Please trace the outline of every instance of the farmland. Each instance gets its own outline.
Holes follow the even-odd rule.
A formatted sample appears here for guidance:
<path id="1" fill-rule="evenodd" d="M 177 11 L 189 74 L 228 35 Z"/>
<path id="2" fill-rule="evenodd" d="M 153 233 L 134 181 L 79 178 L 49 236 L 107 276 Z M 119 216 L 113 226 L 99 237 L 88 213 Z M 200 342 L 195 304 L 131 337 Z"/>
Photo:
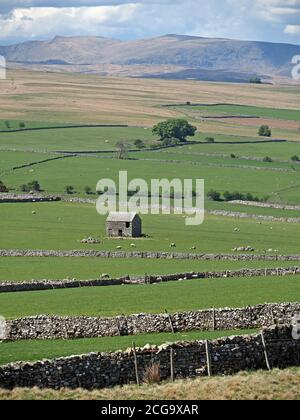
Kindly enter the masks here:
<path id="1" fill-rule="evenodd" d="M 149 313 L 162 313 L 166 309 L 171 312 L 202 309 L 207 309 L 213 306 L 220 308 L 225 307 L 241 307 L 265 303 L 297 301 L 300 291 L 299 276 L 291 276 L 283 279 L 270 277 L 246 278 L 234 278 L 218 280 L 203 279 L 186 282 L 179 282 L 149 286 L 109 286 L 105 287 L 63 290 L 29 292 L 15 293 L 5 293 L 0 295 L 0 303 L 2 314 L 8 318 L 13 318 L 43 314 L 51 314 L 65 316 L 69 315 L 108 316 L 123 314 L 127 315 L 144 312 Z"/>
<path id="2" fill-rule="evenodd" d="M 300 217 L 298 208 L 285 210 L 283 205 L 300 206 L 300 165 L 295 156 L 300 158 L 300 90 L 298 86 L 236 85 L 190 81 L 172 81 L 104 78 L 86 75 L 34 73 L 23 71 L 12 71 L 4 86 L 0 99 L 0 179 L 12 193 L 22 194 L 21 185 L 37 180 L 41 187 L 41 194 L 61 196 L 63 201 L 46 203 L 0 203 L 0 250 L 44 250 L 149 251 L 169 253 L 169 259 L 124 258 L 0 257 L 0 281 L 20 282 L 35 279 L 96 279 L 107 273 L 111 278 L 127 275 L 170 274 L 197 271 L 212 271 L 248 268 L 274 268 L 300 265 L 297 261 L 275 261 L 275 255 L 300 255 L 299 239 L 300 229 L 295 219 Z M 91 287 L 73 289 L 7 293 L 0 293 L 0 315 L 10 319 L 26 316 L 46 314 L 69 316 L 110 316 L 137 313 L 162 313 L 224 307 L 242 307 L 266 303 L 298 302 L 300 294 L 300 275 L 273 277 L 203 279 L 154 285 Z M 227 191 L 253 195 L 263 202 L 279 204 L 281 208 L 250 206 L 206 199 L 205 206 L 207 213 L 202 226 L 186 226 L 184 215 L 142 215 L 144 237 L 136 239 L 106 238 L 105 217 L 97 214 L 94 202 L 97 198 L 95 187 L 99 179 L 110 178 L 118 183 L 119 171 L 128 171 L 128 179 L 142 178 L 149 183 L 154 178 L 205 179 L 205 193 L 213 189 L 223 195 Z M 18 360 L 36 360 L 92 351 L 114 351 L 131 345 L 131 337 L 107 337 L 96 339 L 1 343 L 0 364 Z M 199 131 L 186 145 L 154 150 L 152 145 L 160 143 L 151 130 L 153 124 L 171 117 L 186 117 Z M 234 248 L 252 246 L 254 255 L 274 255 L 274 261 L 179 260 L 172 257 L 172 253 L 223 254 L 239 254 Z M 166 341 L 204 339 L 230 335 L 233 331 L 207 332 L 194 331 L 184 334 L 153 334 L 135 337 L 137 345 L 158 344 Z M 265 123 L 272 125 L 273 137 L 265 139 L 258 136 L 258 126 Z M 116 153 L 117 142 L 127 143 L 129 151 L 125 159 L 118 159 Z M 69 127 L 74 125 L 123 124 L 125 127 Z M 82 239 L 90 237 L 98 239 L 98 244 L 83 244 Z M 188 101 L 202 106 L 170 106 Z M 135 140 L 142 140 L 146 149 L 137 150 Z M 242 218 L 227 214 L 233 212 L 248 213 Z M 74 186 L 73 194 L 67 194 L 66 186 Z M 258 118 L 253 126 L 253 118 L 238 118 L 246 115 Z M 89 199 L 89 202 L 77 202 L 76 198 Z M 206 137 L 214 137 L 214 142 L 209 143 Z M 23 121 L 27 130 L 19 130 Z M 216 209 L 224 214 L 211 214 Z"/>

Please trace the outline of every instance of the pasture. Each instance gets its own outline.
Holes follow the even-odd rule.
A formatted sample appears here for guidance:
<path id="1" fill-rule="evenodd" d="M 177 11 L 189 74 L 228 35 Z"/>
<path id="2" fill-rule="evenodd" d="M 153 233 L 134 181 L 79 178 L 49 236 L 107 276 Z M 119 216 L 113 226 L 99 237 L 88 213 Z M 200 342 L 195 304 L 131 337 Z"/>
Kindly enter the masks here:
<path id="1" fill-rule="evenodd" d="M 229 116 L 243 116 L 262 117 L 271 118 L 279 120 L 285 120 L 300 121 L 300 115 L 299 110 L 295 109 L 283 109 L 262 107 L 241 105 L 235 104 L 213 104 L 193 105 L 185 106 L 186 109 L 198 111 L 206 115 Z"/>
<path id="2" fill-rule="evenodd" d="M 250 193 L 259 198 L 282 204 L 300 204 L 300 164 L 291 158 L 296 155 L 300 157 L 299 128 L 300 87 L 256 85 L 237 85 L 188 81 L 173 81 L 106 78 L 75 74 L 48 74 L 14 70 L 3 84 L 0 106 L 1 115 L 0 132 L 0 178 L 12 193 L 19 193 L 21 185 L 37 179 L 44 193 L 66 196 L 66 186 L 71 185 L 75 190 L 73 197 L 98 198 L 93 192 L 100 178 L 118 180 L 119 170 L 128 171 L 128 179 L 143 178 L 149 183 L 154 178 L 205 179 L 206 193 L 210 190 Z M 0 204 L 0 249 L 88 250 L 157 251 L 194 253 L 233 253 L 233 247 L 252 246 L 256 253 L 263 254 L 272 249 L 272 254 L 299 254 L 299 223 L 275 222 L 207 215 L 202 226 L 187 227 L 183 216 L 167 215 L 142 215 L 144 237 L 137 239 L 107 239 L 105 231 L 105 217 L 98 215 L 94 204 L 62 203 Z M 172 312 L 218 307 L 240 307 L 268 302 L 291 302 L 300 300 L 300 276 L 281 277 L 236 278 L 201 280 L 144 286 L 118 286 L 0 294 L 0 314 L 8 318 L 43 314 L 109 316 L 124 314 Z M 298 265 L 294 262 L 253 262 L 89 258 L 8 258 L 0 258 L 0 281 L 19 281 L 35 279 L 60 279 L 64 278 L 93 279 L 107 273 L 112 277 L 136 275 L 247 268 L 263 268 Z M 88 340 L 11 343 L 1 343 L 0 364 L 18 360 L 33 360 L 85 352 L 114 350 L 131 345 L 130 336 Z M 151 130 L 152 125 L 169 117 L 186 117 L 199 128 L 193 144 L 155 151 L 147 150 L 129 152 L 128 159 L 120 160 L 115 157 L 116 142 L 125 142 L 134 150 L 134 140 L 140 139 L 149 147 L 156 139 Z M 237 205 L 206 200 L 205 209 L 244 212 L 248 214 L 281 217 L 299 217 L 299 211 Z M 233 332 L 207 333 L 192 332 L 185 334 L 136 336 L 137 345 L 154 344 L 180 339 L 211 338 Z M 286 140 L 281 142 L 267 141 L 257 136 L 258 125 L 272 120 L 273 138 Z M 208 112 L 215 116 L 250 115 L 260 118 L 252 125 L 241 118 L 217 119 L 202 119 Z M 70 128 L 70 124 L 125 124 L 129 127 L 93 127 Z M 212 105 L 203 107 L 170 107 L 163 106 L 187 101 Z M 63 156 L 64 151 L 70 154 L 84 150 L 88 153 L 43 163 L 39 161 Z M 90 236 L 99 239 L 100 244 L 88 245 L 80 241 Z M 24 122 L 27 128 L 44 128 L 40 130 L 8 132 L 20 128 L 20 122 Z M 207 136 L 214 137 L 214 144 L 204 141 Z M 20 169 L 12 168 L 32 163 L 36 164 Z M 91 188 L 92 194 L 86 195 L 86 186 Z M 263 162 L 265 157 L 270 157 L 272 162 Z M 50 129 L 58 125 L 65 128 Z M 213 106 L 217 102 L 225 105 Z"/>
<path id="3" fill-rule="evenodd" d="M 232 253 L 233 248 L 241 246 L 250 246 L 255 248 L 256 253 L 262 253 L 271 248 L 282 254 L 295 254 L 299 252 L 299 224 L 279 222 L 259 222 L 253 219 L 239 219 L 207 215 L 203 224 L 199 226 L 185 226 L 185 216 L 167 215 L 143 215 L 143 232 L 147 237 L 136 239 L 107 239 L 105 229 L 105 217 L 98 214 L 94 205 L 57 202 L 59 203 L 1 204 L 0 231 L 1 229 L 0 249 L 30 249 L 63 250 L 78 249 L 115 250 L 119 246 L 124 251 L 167 251 L 191 253 Z M 81 240 L 90 236 L 101 239 L 101 243 L 93 245 L 81 244 Z M 175 249 L 170 247 L 173 242 L 177 245 Z M 133 249 L 131 243 L 136 244 Z M 196 247 L 195 251 L 190 249 Z M 237 227 L 239 231 L 235 231 Z"/>
<path id="4" fill-rule="evenodd" d="M 127 315 L 137 313 L 163 313 L 166 309 L 170 312 L 177 312 L 212 308 L 237 307 L 251 306 L 266 303 L 272 303 L 297 302 L 300 295 L 300 275 L 295 276 L 277 277 L 230 278 L 220 279 L 202 279 L 180 282 L 163 283 L 154 285 L 91 287 L 87 288 L 11 293 L 0 294 L 0 302 L 1 314 L 7 318 L 15 318 L 25 316 L 32 316 L 42 314 L 68 316 L 113 316 L 123 314 Z"/>
<path id="5" fill-rule="evenodd" d="M 113 260 L 104 258 L 65 258 L 49 257 L 45 258 L 35 257 L 18 258 L 11 257 L 7 258 L 0 258 L 0 281 L 17 281 L 40 280 L 45 278 L 55 280 L 74 278 L 79 280 L 96 279 L 100 278 L 102 274 L 107 274 L 112 278 L 121 277 L 125 275 L 137 276 L 152 275 L 162 275 L 182 273 L 194 271 L 196 272 L 205 271 L 218 271 L 248 268 L 278 268 L 279 265 L 286 267 L 298 265 L 295 261 L 288 262 L 266 261 L 214 261 L 175 260 L 173 259 L 163 260 L 118 258 Z"/>
<path id="6" fill-rule="evenodd" d="M 95 192 L 97 182 L 103 178 L 109 178 L 118 183 L 119 170 L 128 171 L 128 180 L 140 178 L 142 173 L 144 179 L 150 184 L 151 179 L 164 178 L 171 180 L 175 178 L 184 179 L 205 179 L 206 192 L 213 189 L 223 192 L 228 190 L 246 193 L 250 192 L 261 199 L 268 196 L 271 201 L 292 204 L 300 204 L 299 190 L 300 180 L 300 171 L 289 169 L 285 172 L 268 170 L 269 168 L 258 170 L 254 168 L 234 166 L 223 166 L 216 164 L 212 166 L 202 164 L 199 160 L 199 165 L 181 164 L 169 162 L 152 161 L 134 160 L 121 160 L 110 158 L 104 159 L 91 156 L 87 157 L 77 156 L 62 160 L 51 161 L 34 167 L 21 169 L 2 176 L 2 180 L 10 189 L 18 189 L 21 184 L 37 179 L 42 187 L 48 194 L 64 194 L 66 185 L 73 185 L 78 195 L 83 195 L 85 186 L 90 186 Z"/>

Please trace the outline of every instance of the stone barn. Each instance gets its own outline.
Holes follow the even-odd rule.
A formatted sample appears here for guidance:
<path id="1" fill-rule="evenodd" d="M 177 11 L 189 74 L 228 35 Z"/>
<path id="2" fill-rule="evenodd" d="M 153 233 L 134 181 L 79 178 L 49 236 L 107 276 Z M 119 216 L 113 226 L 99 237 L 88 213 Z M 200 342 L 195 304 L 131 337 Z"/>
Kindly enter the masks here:
<path id="1" fill-rule="evenodd" d="M 137 238 L 142 236 L 142 222 L 140 216 L 136 213 L 111 212 L 108 217 L 106 223 L 107 236 L 112 237 Z"/>

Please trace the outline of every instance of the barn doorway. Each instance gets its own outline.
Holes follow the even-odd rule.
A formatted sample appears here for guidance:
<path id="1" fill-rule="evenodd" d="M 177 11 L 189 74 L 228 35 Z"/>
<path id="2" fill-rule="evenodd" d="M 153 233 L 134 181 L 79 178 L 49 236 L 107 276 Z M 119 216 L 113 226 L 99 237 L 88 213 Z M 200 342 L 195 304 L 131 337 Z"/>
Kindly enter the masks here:
<path id="1" fill-rule="evenodd" d="M 121 237 L 123 236 L 123 230 L 119 230 L 118 232 L 118 236 Z"/>

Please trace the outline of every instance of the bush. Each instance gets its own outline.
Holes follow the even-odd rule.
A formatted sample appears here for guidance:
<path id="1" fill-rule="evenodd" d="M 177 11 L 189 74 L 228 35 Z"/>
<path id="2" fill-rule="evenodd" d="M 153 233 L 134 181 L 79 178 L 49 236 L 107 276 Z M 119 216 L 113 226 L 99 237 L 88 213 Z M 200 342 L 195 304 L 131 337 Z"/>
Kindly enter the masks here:
<path id="1" fill-rule="evenodd" d="M 88 186 L 87 185 L 84 189 L 85 194 L 90 195 L 92 194 L 92 188 Z"/>
<path id="2" fill-rule="evenodd" d="M 258 77 L 253 77 L 251 78 L 250 78 L 249 82 L 255 84 L 262 84 L 262 79 Z"/>
<path id="3" fill-rule="evenodd" d="M 134 141 L 134 145 L 139 149 L 145 149 L 146 147 L 145 143 L 142 141 L 142 140 L 138 139 Z"/>
<path id="4" fill-rule="evenodd" d="M 20 190 L 23 192 L 31 192 L 29 191 L 37 192 L 41 192 L 41 187 L 38 181 L 31 181 L 30 183 L 24 184 L 20 186 Z"/>
<path id="5" fill-rule="evenodd" d="M 212 137 L 206 137 L 205 140 L 205 142 L 210 143 L 214 143 L 215 141 L 216 140 Z"/>
<path id="6" fill-rule="evenodd" d="M 161 382 L 160 364 L 158 363 L 153 363 L 153 364 L 147 367 L 144 374 L 144 383 L 149 384 L 157 384 Z"/>
<path id="7" fill-rule="evenodd" d="M 210 190 L 207 194 L 207 196 L 210 200 L 215 201 L 221 201 L 221 193 L 214 190 Z"/>
<path id="8" fill-rule="evenodd" d="M 26 125 L 24 122 L 20 122 L 19 124 L 19 128 L 23 129 L 24 127 L 25 129 Z"/>
<path id="9" fill-rule="evenodd" d="M 6 128 L 9 129 L 11 129 L 11 125 L 10 121 L 6 120 L 4 123 Z"/>
<path id="10" fill-rule="evenodd" d="M 294 162 L 299 162 L 300 161 L 299 156 L 295 155 L 291 157 L 291 160 Z"/>
<path id="11" fill-rule="evenodd" d="M 68 185 L 68 186 L 65 187 L 65 192 L 69 195 L 74 194 L 75 190 L 73 186 Z"/>
<path id="12" fill-rule="evenodd" d="M 0 193 L 7 193 L 8 191 L 8 189 L 2 181 L 0 181 Z"/>
<path id="13" fill-rule="evenodd" d="M 269 126 L 267 125 L 262 125 L 259 129 L 258 134 L 260 135 L 258 136 L 265 137 L 270 137 L 272 136 L 272 132 Z"/>
<path id="14" fill-rule="evenodd" d="M 236 159 L 236 155 L 233 153 L 229 156 L 233 159 Z"/>
<path id="15" fill-rule="evenodd" d="M 274 162 L 273 161 L 273 159 L 271 157 L 267 156 L 263 159 L 263 162 L 268 163 Z"/>

